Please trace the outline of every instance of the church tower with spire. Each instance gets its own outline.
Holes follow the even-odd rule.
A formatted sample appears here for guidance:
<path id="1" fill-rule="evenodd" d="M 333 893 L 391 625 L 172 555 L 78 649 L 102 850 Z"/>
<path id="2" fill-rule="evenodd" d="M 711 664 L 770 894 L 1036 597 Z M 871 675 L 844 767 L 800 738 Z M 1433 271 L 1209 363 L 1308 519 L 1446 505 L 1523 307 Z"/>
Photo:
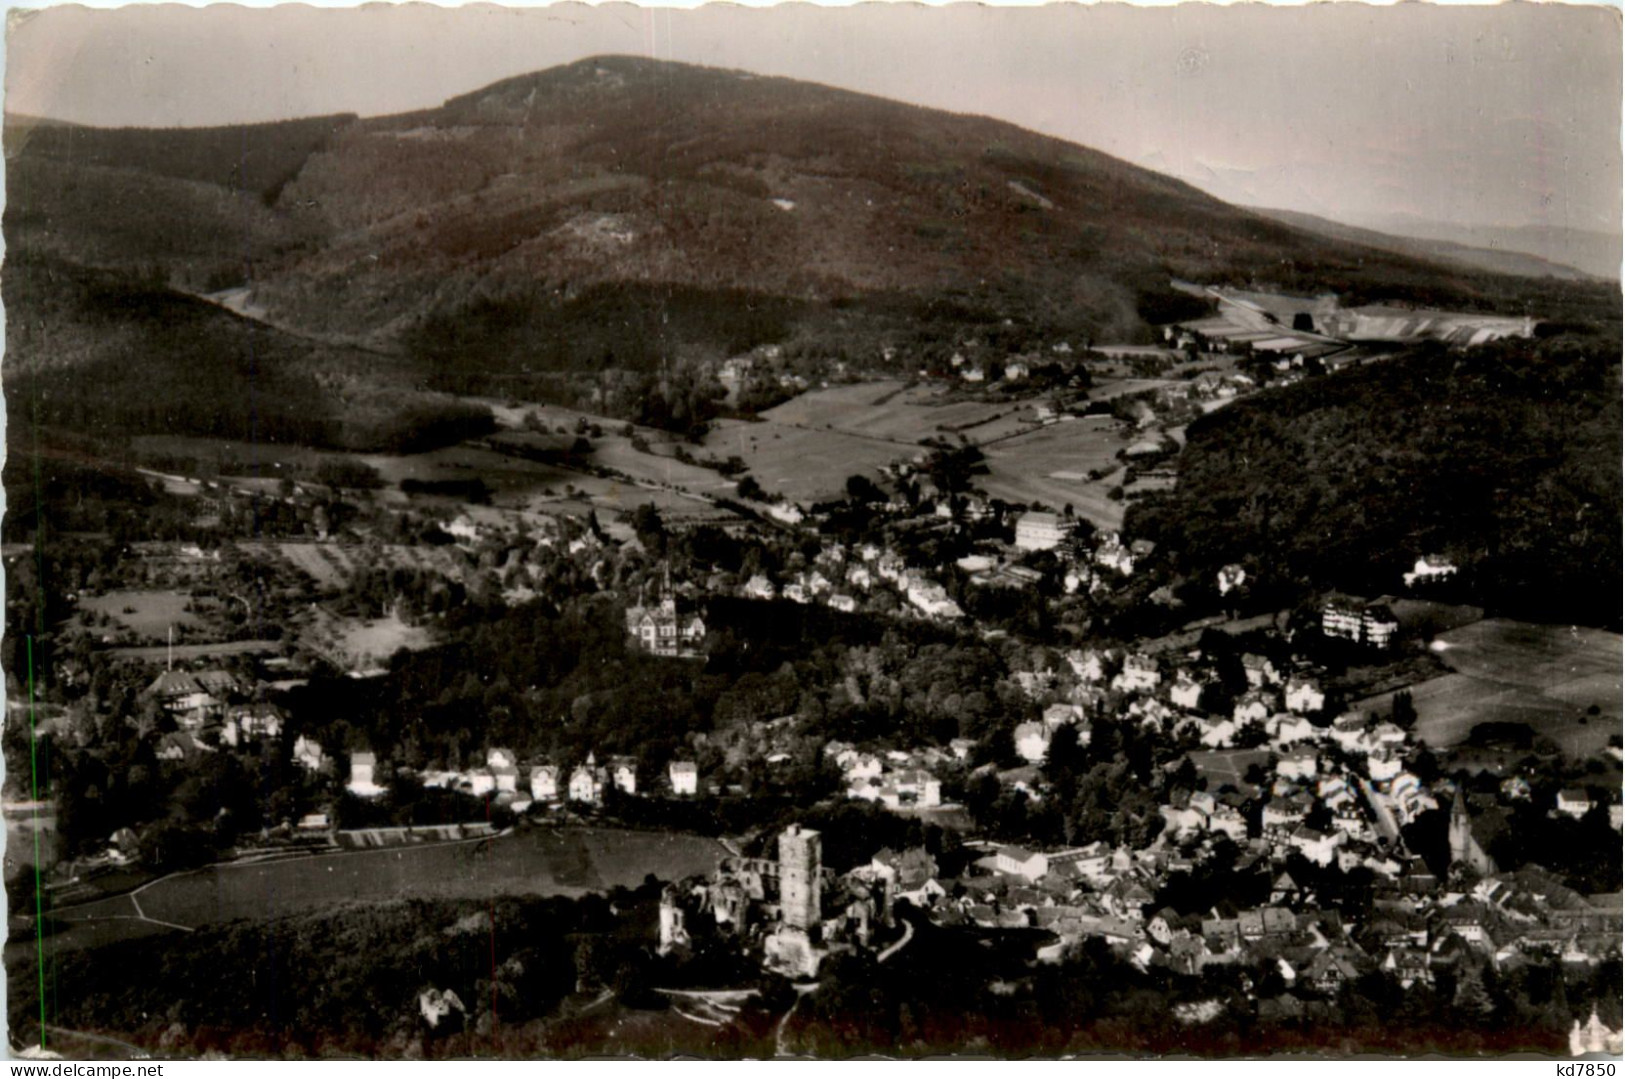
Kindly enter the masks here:
<path id="1" fill-rule="evenodd" d="M 1488 876 L 1498 871 L 1495 862 L 1483 848 L 1475 831 L 1474 820 L 1469 806 L 1466 792 L 1458 788 L 1454 794 L 1449 825 L 1450 870 L 1453 875 L 1467 870 L 1478 876 Z"/>

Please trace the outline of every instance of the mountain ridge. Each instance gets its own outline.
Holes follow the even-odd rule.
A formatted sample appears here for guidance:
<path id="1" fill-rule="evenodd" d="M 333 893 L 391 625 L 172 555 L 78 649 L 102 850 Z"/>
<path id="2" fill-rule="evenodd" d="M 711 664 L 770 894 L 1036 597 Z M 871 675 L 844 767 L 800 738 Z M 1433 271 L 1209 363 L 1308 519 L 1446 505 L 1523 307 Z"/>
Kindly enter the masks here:
<path id="1" fill-rule="evenodd" d="M 1395 213 L 1372 221 L 1366 226 L 1423 240 L 1520 252 L 1561 264 L 1571 265 L 1599 279 L 1619 281 L 1622 252 L 1625 248 L 1625 240 L 1619 232 L 1539 224 L 1469 226 L 1431 220 L 1410 214 Z"/>
<path id="2" fill-rule="evenodd" d="M 1549 277 L 1580 281 L 1597 279 L 1597 275 L 1575 266 L 1553 261 L 1532 253 L 1519 250 L 1484 247 L 1448 240 L 1391 233 L 1349 224 L 1311 213 L 1277 208 L 1247 207 L 1257 213 L 1297 228 L 1386 250 L 1477 270 L 1526 277 Z"/>
<path id="3" fill-rule="evenodd" d="M 8 126 L 6 236 L 11 249 L 202 295 L 247 287 L 267 322 L 310 337 L 402 356 L 402 375 L 440 386 L 616 368 L 647 371 L 778 343 L 825 355 L 903 354 L 994 332 L 1018 347 L 1057 340 L 1150 340 L 1150 324 L 1195 315 L 1200 303 L 1170 288 L 1172 278 L 1373 300 L 1559 316 L 1619 300 L 1591 282 L 1519 279 L 1470 271 L 1305 231 L 1206 195 L 1188 183 L 1017 125 L 774 76 L 607 55 L 502 80 L 430 108 L 384 117 L 335 116 L 223 128 L 142 131 Z"/>

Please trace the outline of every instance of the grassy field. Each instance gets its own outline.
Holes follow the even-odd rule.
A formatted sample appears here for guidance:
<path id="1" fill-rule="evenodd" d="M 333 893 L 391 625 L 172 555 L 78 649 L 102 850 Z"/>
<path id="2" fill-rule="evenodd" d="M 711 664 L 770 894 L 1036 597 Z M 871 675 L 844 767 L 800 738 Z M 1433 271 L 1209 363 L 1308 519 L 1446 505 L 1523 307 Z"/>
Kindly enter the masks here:
<path id="1" fill-rule="evenodd" d="M 1108 400 L 1166 386 L 1176 385 L 1178 380 L 1164 379 L 1146 379 L 1127 377 L 1123 378 L 1102 379 L 1092 388 L 1089 395 L 1091 400 Z"/>
<path id="2" fill-rule="evenodd" d="M 302 446 L 178 435 L 144 435 L 131 438 L 131 449 L 138 460 L 157 458 L 192 458 L 207 462 L 222 460 L 248 462 L 258 466 L 262 475 L 275 476 L 281 467 L 313 468 L 325 459 L 349 456 Z"/>
<path id="3" fill-rule="evenodd" d="M 432 633 L 425 628 L 408 624 L 394 616 L 368 620 L 337 617 L 324 609 L 315 613 L 300 634 L 302 644 L 322 654 L 333 656 L 354 669 L 384 663 L 397 651 L 403 648 L 414 651 L 430 647 L 436 642 Z"/>
<path id="4" fill-rule="evenodd" d="M 337 647 L 340 654 L 350 657 L 357 662 L 386 659 L 400 649 L 419 650 L 430 646 L 433 638 L 425 629 L 405 624 L 397 616 L 367 621 L 346 623 L 338 630 Z"/>
<path id="5" fill-rule="evenodd" d="M 1438 635 L 1434 649 L 1453 672 L 1409 687 L 1418 716 L 1417 737 L 1439 748 L 1462 742 L 1476 724 L 1487 722 L 1523 722 L 1557 743 L 1566 753 L 1580 758 L 1597 754 L 1607 745 L 1608 735 L 1620 733 L 1622 712 L 1621 636 L 1604 631 L 1489 619 Z M 1391 709 L 1392 692 L 1355 702 L 1358 709 L 1385 713 Z M 1595 705 L 1598 715 L 1585 715 Z"/>
<path id="6" fill-rule="evenodd" d="M 1022 504 L 1039 503 L 1058 510 L 1070 502 L 1078 513 L 1102 527 L 1120 528 L 1124 506 L 1106 497 L 1117 476 L 1091 483 L 1081 478 L 1093 469 L 1116 469 L 1115 453 L 1130 441 L 1118 421 L 1104 416 L 1037 427 L 1032 400 L 988 402 L 955 398 L 939 386 L 909 386 L 894 380 L 833 387 L 806 393 L 765 413 L 763 423 L 720 423 L 707 441 L 707 448 L 720 457 L 735 454 L 745 459 L 764 488 L 804 501 L 838 494 L 848 475 L 865 474 L 900 457 L 913 457 L 921 439 L 963 436 L 984 449 L 989 472 L 975 481 L 991 496 Z M 1123 380 L 1098 388 L 1091 396 L 1107 397 L 1157 386 L 1151 380 Z"/>
<path id="7" fill-rule="evenodd" d="M 48 867 L 57 862 L 59 842 L 53 815 L 37 819 L 14 819 L 8 816 L 4 823 L 5 844 L 4 865 L 8 875 L 20 866 L 42 865 Z"/>
<path id="8" fill-rule="evenodd" d="M 844 385 L 805 392 L 762 414 L 762 419 L 788 425 L 821 428 L 838 426 L 844 430 L 892 440 L 904 439 L 905 435 L 884 424 L 886 417 L 894 420 L 903 413 L 897 406 L 906 384 L 899 381 L 881 381 Z M 929 429 L 923 429 L 915 437 L 928 433 Z"/>
<path id="9" fill-rule="evenodd" d="M 1412 598 L 1397 598 L 1388 603 L 1400 624 L 1403 633 L 1425 639 L 1480 622 L 1484 617 L 1483 608 Z"/>
<path id="10" fill-rule="evenodd" d="M 592 509 L 620 514 L 652 500 L 663 510 L 721 518 L 731 516 L 694 500 L 535 460 L 480 445 L 464 444 L 418 454 L 338 454 L 297 446 L 258 445 L 237 441 L 191 437 L 153 436 L 136 440 L 142 453 L 254 462 L 261 470 L 261 478 L 233 477 L 232 486 L 256 490 L 267 496 L 277 495 L 281 467 L 310 470 L 325 459 L 361 460 L 378 470 L 387 486 L 374 496 L 385 503 L 438 505 L 477 517 L 503 510 L 538 516 L 582 516 Z M 671 459 L 670 435 L 646 429 L 642 432 L 665 456 L 653 458 L 633 450 L 629 440 L 618 435 L 623 424 L 588 415 L 604 430 L 588 463 L 624 471 L 638 480 L 659 484 L 673 480 L 712 496 L 733 487 L 714 471 L 684 465 Z M 451 497 L 421 495 L 409 497 L 399 490 L 401 480 L 437 481 L 481 479 L 491 491 L 491 506 L 470 505 Z M 324 585 L 331 586 L 349 578 L 344 552 L 289 549 L 288 559 Z M 562 425 L 572 429 L 582 413 L 546 406 L 515 406 L 490 403 L 501 425 L 517 429 L 533 411 L 551 428 Z M 523 433 L 515 429 L 495 439 L 520 437 Z"/>
<path id="11" fill-rule="evenodd" d="M 705 441 L 706 452 L 722 457 L 737 455 L 749 463 L 750 472 L 767 491 L 804 503 L 842 496 L 847 478 L 857 473 L 874 480 L 876 469 L 913 452 L 895 444 L 840 432 L 798 427 L 771 421 L 757 422 L 719 421 Z"/>
<path id="12" fill-rule="evenodd" d="M 534 499 L 573 481 L 575 474 L 555 466 L 501 453 L 474 445 L 463 444 L 419 454 L 405 455 L 368 455 L 357 458 L 376 469 L 389 487 L 397 490 L 401 480 L 436 481 L 481 479 L 490 490 L 492 505 L 510 508 L 524 507 Z"/>
<path id="13" fill-rule="evenodd" d="M 593 451 L 585 457 L 585 464 L 622 473 L 631 480 L 597 476 L 590 472 L 559 468 L 556 481 L 540 494 L 510 504 L 530 511 L 550 515 L 580 516 L 595 508 L 601 514 L 628 514 L 640 505 L 652 504 L 670 519 L 721 521 L 734 518 L 732 513 L 707 504 L 706 499 L 733 497 L 735 482 L 713 469 L 675 459 L 680 446 L 702 459 L 709 451 L 682 443 L 668 432 L 646 427 L 634 427 L 632 435 L 625 434 L 625 422 L 551 405 L 508 405 L 482 401 L 491 406 L 500 424 L 511 429 L 498 437 L 494 443 L 535 437 L 520 428 L 532 414 L 556 437 L 559 427 L 573 433 L 581 419 L 598 426 L 600 434 L 587 436 Z M 649 453 L 632 446 L 632 437 L 639 437 L 649 448 Z"/>
<path id="14" fill-rule="evenodd" d="M 91 937 L 57 935 L 53 946 L 80 946 L 118 937 L 125 930 L 144 936 L 152 930 L 151 923 L 128 920 L 138 903 L 146 918 L 194 928 L 244 918 L 269 918 L 341 903 L 410 897 L 471 898 L 521 894 L 570 896 L 641 884 L 647 873 L 668 880 L 712 871 L 725 851 L 716 841 L 699 836 L 591 828 L 533 829 L 497 840 L 340 853 L 258 865 L 221 866 L 166 878 L 139 892 L 76 907 L 60 916 Z"/>
<path id="15" fill-rule="evenodd" d="M 329 452 L 300 446 L 261 444 L 222 439 L 174 436 L 146 436 L 133 440 L 139 457 L 193 457 L 203 461 L 249 462 L 255 467 L 255 475 L 229 477 L 232 486 L 270 496 L 276 495 L 283 469 L 308 473 L 326 460 L 362 461 L 377 470 L 387 486 L 374 496 L 384 502 L 403 503 L 410 499 L 398 489 L 401 480 L 437 481 L 482 479 L 491 492 L 491 505 L 511 509 L 531 508 L 546 500 L 563 495 L 566 485 L 578 486 L 593 479 L 581 473 L 472 444 L 462 444 L 417 454 L 354 454 Z M 453 506 L 460 505 L 453 499 L 434 496 L 417 496 L 417 501 Z"/>
<path id="16" fill-rule="evenodd" d="M 677 460 L 672 454 L 672 448 L 650 439 L 652 452 L 644 452 L 634 447 L 629 438 L 606 432 L 605 436 L 593 441 L 593 451 L 589 459 L 592 464 L 621 472 L 637 481 L 677 487 L 714 497 L 731 493 L 735 484 L 715 470 Z"/>
<path id="17" fill-rule="evenodd" d="M 962 436 L 972 443 L 983 445 L 1034 431 L 1038 422 L 1033 400 L 1001 406 L 1001 411 L 989 414 L 957 428 L 952 434 L 956 438 Z"/>
<path id="18" fill-rule="evenodd" d="M 307 543 L 260 544 L 264 548 L 275 551 L 298 569 L 326 588 L 336 588 L 346 584 L 354 568 L 342 554 L 327 546 Z"/>
<path id="19" fill-rule="evenodd" d="M 984 448 L 989 474 L 977 480 L 990 496 L 1021 504 L 1036 502 L 1058 510 L 1070 502 L 1078 514 L 1103 528 L 1121 528 L 1124 504 L 1110 500 L 1105 493 L 1121 479 L 1114 453 L 1129 443 L 1120 422 L 1108 417 L 1089 417 L 1070 422 L 1060 423 L 990 444 Z M 1112 469 L 1113 473 L 1094 483 L 1079 478 L 1096 469 Z"/>
<path id="20" fill-rule="evenodd" d="M 749 470 L 768 491 L 802 502 L 839 494 L 847 477 L 858 471 L 867 474 L 902 455 L 902 449 L 874 439 L 771 422 L 718 421 L 699 448 L 679 442 L 670 433 L 639 427 L 633 433 L 647 445 L 648 451 L 632 446 L 632 436 L 623 434 L 626 424 L 554 406 L 537 406 L 497 413 L 506 422 L 534 412 L 549 429 L 574 429 L 580 418 L 599 425 L 602 434 L 588 437 L 593 449 L 586 459 L 590 465 L 620 472 L 631 480 L 607 479 L 584 473 L 571 473 L 576 498 L 533 503 L 531 509 L 558 510 L 570 501 L 617 513 L 629 513 L 639 505 L 652 504 L 668 517 L 689 520 L 725 520 L 733 515 L 706 504 L 705 499 L 733 499 L 738 481 L 706 466 L 682 462 L 674 456 L 680 447 L 700 459 L 722 460 L 735 454 L 748 462 Z"/>
<path id="21" fill-rule="evenodd" d="M 190 597 L 186 593 L 172 590 L 154 591 L 113 591 L 100 596 L 83 598 L 79 602 L 80 609 L 90 614 L 106 614 L 118 624 L 142 636 L 161 639 L 170 626 L 201 626 L 200 620 L 184 609 Z"/>
<path id="22" fill-rule="evenodd" d="M 899 383 L 869 383 L 807 393 L 769 412 L 763 423 L 719 425 L 706 444 L 715 454 L 743 456 L 765 488 L 803 501 L 838 494 L 849 474 L 867 474 L 898 457 L 913 456 L 917 437 L 940 436 L 939 424 L 963 425 L 981 418 L 982 424 L 963 431 L 970 441 L 983 445 L 988 472 L 973 481 L 991 496 L 1019 504 L 1038 503 L 1059 510 L 1070 502 L 1079 514 L 1102 528 L 1121 528 L 1123 505 L 1106 497 L 1120 475 L 1089 483 L 1081 478 L 1094 469 L 1118 469 L 1114 454 L 1129 442 L 1119 421 L 1108 417 L 1093 417 L 1041 427 L 1033 426 L 1031 404 L 962 402 L 937 406 L 921 404 L 923 389 L 899 391 Z"/>
<path id="23" fill-rule="evenodd" d="M 1617 720 L 1621 717 L 1621 636 L 1601 630 L 1575 627 L 1537 625 L 1503 619 L 1489 619 L 1453 630 L 1437 638 L 1446 646 L 1441 655 L 1452 668 L 1465 674 L 1507 681 L 1537 689 L 1555 699 L 1582 707 L 1598 704 L 1605 715 Z"/>
<path id="24" fill-rule="evenodd" d="M 291 542 L 244 542 L 239 545 L 240 550 L 254 557 L 268 561 L 281 561 L 310 576 L 324 587 L 335 588 L 345 586 L 363 563 L 387 569 L 402 568 L 422 571 L 451 579 L 464 579 L 469 568 L 461 553 L 451 547 L 392 545 L 369 547 L 331 543 Z"/>
<path id="25" fill-rule="evenodd" d="M 1023 401 L 980 401 L 953 398 L 945 387 L 933 385 L 910 386 L 899 381 L 880 381 L 837 386 L 807 392 L 762 414 L 765 420 L 786 426 L 832 430 L 915 448 L 923 438 L 937 438 L 963 431 L 973 443 L 1009 432 L 1032 420 L 1031 404 Z"/>
<path id="26" fill-rule="evenodd" d="M 58 932 L 47 932 L 43 942 L 48 978 L 52 956 L 57 953 L 96 947 L 121 941 L 166 935 L 176 930 L 135 918 L 126 897 L 122 901 L 123 909 L 116 914 L 106 914 L 94 920 L 76 920 L 57 923 Z M 24 957 L 31 963 L 35 962 L 39 948 L 33 924 L 24 924 L 21 919 L 12 919 L 3 957 L 9 965 Z"/>
<path id="27" fill-rule="evenodd" d="M 918 454 L 923 439 L 946 438 L 987 445 L 990 473 L 984 485 L 991 496 L 1060 508 L 1070 502 L 1083 516 L 1105 527 L 1119 527 L 1123 508 L 1104 497 L 1112 481 L 1087 485 L 1069 477 L 1106 464 L 1123 443 L 1108 420 L 1094 419 L 1039 428 L 1031 400 L 979 401 L 957 396 L 944 387 L 885 380 L 813 390 L 766 412 L 760 422 L 718 421 L 700 448 L 686 447 L 698 457 L 719 460 L 738 455 L 765 490 L 804 503 L 840 496 L 851 474 L 871 475 L 883 465 Z M 582 419 L 600 428 L 585 463 L 624 474 L 628 480 L 606 478 L 469 443 L 415 455 L 366 455 L 358 458 L 378 470 L 388 486 L 379 496 L 390 501 L 404 501 L 399 482 L 482 479 L 491 490 L 493 507 L 537 514 L 582 514 L 588 507 L 620 515 L 651 502 L 665 514 L 691 521 L 728 519 L 731 514 L 706 504 L 706 499 L 733 498 L 736 481 L 713 469 L 675 459 L 681 444 L 668 433 L 646 428 L 634 429 L 649 450 L 634 448 L 625 424 L 558 406 L 488 404 L 508 432 L 497 439 L 525 437 L 521 427 L 533 415 L 550 432 L 574 432 Z M 255 447 L 203 439 L 151 440 L 153 450 L 215 448 L 243 459 L 252 451 L 272 475 L 276 461 L 308 467 L 323 456 L 319 451 Z M 291 562 L 327 586 L 349 576 L 340 554 L 310 549 L 285 551 Z M 1131 392 L 1155 383 L 1124 380 L 1096 393 Z M 418 497 L 420 501 L 456 505 L 455 499 Z M 264 479 L 268 493 L 276 480 Z"/>

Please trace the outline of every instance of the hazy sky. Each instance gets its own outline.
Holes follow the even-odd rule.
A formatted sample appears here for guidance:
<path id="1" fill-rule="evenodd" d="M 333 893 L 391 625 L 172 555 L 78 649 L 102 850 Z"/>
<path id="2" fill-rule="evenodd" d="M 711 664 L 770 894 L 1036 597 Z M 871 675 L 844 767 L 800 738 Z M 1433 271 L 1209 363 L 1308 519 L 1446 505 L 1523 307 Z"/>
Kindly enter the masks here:
<path id="1" fill-rule="evenodd" d="M 12 19 L 7 47 L 7 110 L 103 125 L 197 125 L 340 112 L 376 115 L 432 105 L 501 78 L 603 53 L 634 54 L 797 77 L 937 107 L 998 117 L 1177 175 L 1231 201 L 1303 210 L 1355 222 L 1400 212 L 1457 224 L 1541 224 L 1619 231 L 1622 183 L 1620 146 L 1621 32 L 1618 9 L 1542 4 L 1471 7 L 1320 5 L 1308 7 L 1114 6 L 1020 8 L 891 6 L 661 9 L 564 4 L 548 8 L 385 6 L 351 9 L 136 6 L 106 11 L 64 5 Z"/>

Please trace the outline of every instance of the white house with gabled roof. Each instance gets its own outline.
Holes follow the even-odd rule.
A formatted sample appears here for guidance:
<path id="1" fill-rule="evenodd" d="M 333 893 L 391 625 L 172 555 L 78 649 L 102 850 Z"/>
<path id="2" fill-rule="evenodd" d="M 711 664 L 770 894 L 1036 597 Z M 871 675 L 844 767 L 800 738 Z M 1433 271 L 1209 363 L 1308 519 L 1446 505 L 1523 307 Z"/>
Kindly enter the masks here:
<path id="1" fill-rule="evenodd" d="M 995 857 L 995 867 L 998 872 L 1022 877 L 1030 881 L 1036 881 L 1047 875 L 1049 867 L 1047 857 L 1044 853 L 1031 851 L 1024 848 L 1013 846 L 998 847 Z"/>
<path id="2" fill-rule="evenodd" d="M 1368 776 L 1375 782 L 1381 783 L 1394 779 L 1404 771 L 1404 761 L 1400 754 L 1387 747 L 1378 747 L 1368 754 L 1366 759 Z"/>
<path id="3" fill-rule="evenodd" d="M 1572 788 L 1559 791 L 1555 805 L 1557 812 L 1564 814 L 1576 819 L 1583 817 L 1594 807 L 1594 802 L 1586 790 L 1579 788 Z"/>
<path id="4" fill-rule="evenodd" d="M 292 752 L 293 761 L 309 772 L 320 771 L 328 761 L 321 745 L 313 739 L 301 735 L 296 739 Z"/>
<path id="5" fill-rule="evenodd" d="M 363 798 L 372 798 L 384 793 L 384 789 L 375 782 L 376 755 L 369 751 L 355 752 L 351 757 L 350 768 L 350 778 L 346 788 L 349 792 Z"/>
<path id="6" fill-rule="evenodd" d="M 1179 669 L 1169 687 L 1168 694 L 1170 703 L 1181 709 L 1191 710 L 1198 709 L 1204 686 L 1187 669 Z"/>
<path id="7" fill-rule="evenodd" d="M 637 779 L 635 762 L 629 758 L 617 758 L 610 764 L 610 775 L 615 788 L 626 794 L 632 795 L 637 793 Z"/>
<path id="8" fill-rule="evenodd" d="M 695 796 L 698 790 L 698 766 L 692 761 L 671 761 L 668 766 L 668 777 L 673 793 L 678 796 Z"/>
<path id="9" fill-rule="evenodd" d="M 1242 655 L 1241 664 L 1249 685 L 1254 688 L 1277 685 L 1281 683 L 1281 676 L 1273 661 L 1266 656 L 1252 653 Z"/>
<path id="10" fill-rule="evenodd" d="M 589 753 L 587 760 L 573 769 L 568 784 L 568 794 L 571 801 L 591 804 L 595 804 L 601 800 L 604 786 L 604 775 L 596 765 L 593 754 Z"/>
<path id="11" fill-rule="evenodd" d="M 1298 748 L 1284 753 L 1278 758 L 1276 772 L 1283 778 L 1298 781 L 1306 781 L 1314 778 L 1318 770 L 1318 757 L 1312 749 Z"/>
<path id="12" fill-rule="evenodd" d="M 1289 746 L 1304 742 L 1318 741 L 1322 732 L 1305 717 L 1288 713 L 1278 713 L 1265 720 L 1265 729 L 1272 743 L 1278 746 Z"/>
<path id="13" fill-rule="evenodd" d="M 1303 714 L 1320 712 L 1325 706 L 1325 695 L 1316 679 L 1305 677 L 1295 676 L 1287 680 L 1285 692 L 1286 707 L 1291 711 Z"/>
<path id="14" fill-rule="evenodd" d="M 1413 570 L 1402 575 L 1406 587 L 1437 583 L 1454 577 L 1459 569 L 1447 556 L 1436 554 L 1424 554 L 1416 560 Z"/>
<path id="15" fill-rule="evenodd" d="M 1078 678 L 1087 683 L 1098 683 L 1105 678 L 1109 657 L 1103 652 L 1096 649 L 1070 651 L 1067 655 L 1067 662 Z"/>
<path id="16" fill-rule="evenodd" d="M 1232 709 L 1232 720 L 1238 724 L 1264 722 L 1273 712 L 1273 695 L 1257 691 L 1251 691 L 1238 698 Z"/>
<path id="17" fill-rule="evenodd" d="M 1017 752 L 1026 760 L 1032 763 L 1037 763 L 1046 759 L 1051 739 L 1051 728 L 1041 722 L 1023 722 L 1015 728 L 1014 739 Z"/>
<path id="18" fill-rule="evenodd" d="M 1161 675 L 1156 659 L 1146 653 L 1135 653 L 1125 659 L 1122 669 L 1112 682 L 1113 688 L 1123 692 L 1146 691 L 1154 689 L 1161 682 Z"/>
<path id="19" fill-rule="evenodd" d="M 1217 578 L 1217 587 L 1220 595 L 1224 596 L 1242 587 L 1246 580 L 1246 572 L 1240 564 L 1231 564 L 1223 567 L 1219 572 Z"/>
<path id="20" fill-rule="evenodd" d="M 1355 752 L 1360 749 L 1370 726 L 1370 720 L 1365 714 L 1350 712 L 1337 717 L 1330 729 L 1330 736 L 1341 748 L 1348 752 Z"/>

